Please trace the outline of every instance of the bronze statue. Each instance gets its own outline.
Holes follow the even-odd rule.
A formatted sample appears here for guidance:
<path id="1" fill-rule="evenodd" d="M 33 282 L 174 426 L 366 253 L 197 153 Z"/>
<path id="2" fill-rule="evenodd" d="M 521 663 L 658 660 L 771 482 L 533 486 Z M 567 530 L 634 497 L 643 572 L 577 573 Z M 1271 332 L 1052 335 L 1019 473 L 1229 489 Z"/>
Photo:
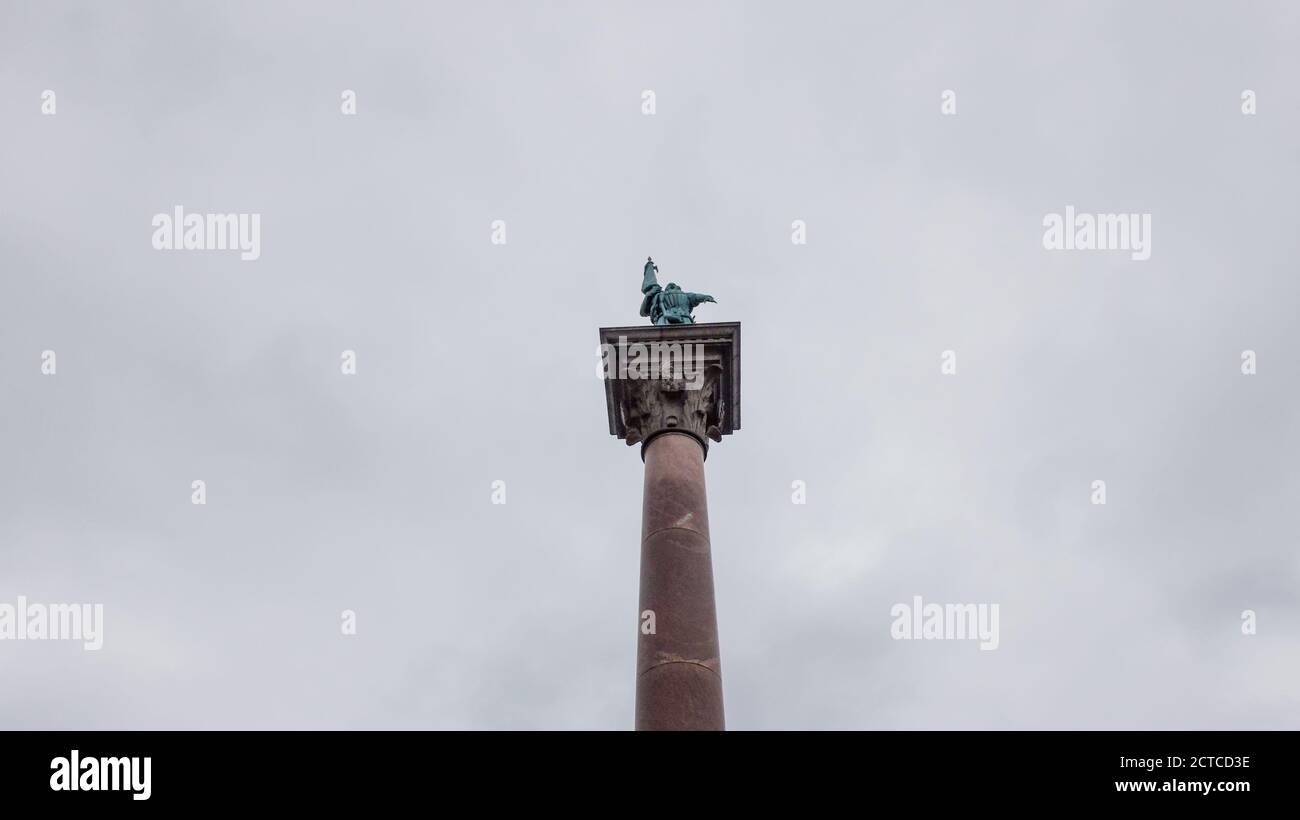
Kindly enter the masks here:
<path id="1" fill-rule="evenodd" d="M 713 296 L 682 291 L 676 283 L 670 283 L 662 289 L 656 280 L 657 266 L 649 256 L 644 268 L 642 290 L 644 297 L 640 309 L 640 316 L 649 317 L 654 325 L 693 324 L 695 320 L 692 311 L 698 305 L 707 302 L 717 303 Z"/>

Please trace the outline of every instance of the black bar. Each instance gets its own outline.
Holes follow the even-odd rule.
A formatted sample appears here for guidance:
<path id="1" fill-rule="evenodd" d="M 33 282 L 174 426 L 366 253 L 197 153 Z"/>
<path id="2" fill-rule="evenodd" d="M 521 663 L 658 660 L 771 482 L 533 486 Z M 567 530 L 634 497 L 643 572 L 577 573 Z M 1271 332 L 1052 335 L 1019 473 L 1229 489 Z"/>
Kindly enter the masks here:
<path id="1" fill-rule="evenodd" d="M 698 787 L 705 800 L 750 799 L 814 802 L 850 799 L 863 806 L 890 798 L 980 806 L 1084 805 L 1181 809 L 1193 805 L 1232 811 L 1253 802 L 1272 803 L 1288 798 L 1295 778 L 1297 735 L 1287 732 L 907 732 L 667 734 L 600 733 L 232 732 L 12 732 L 5 735 L 0 760 L 6 807 L 29 803 L 51 808 L 97 808 L 315 806 L 335 810 L 345 806 L 451 805 L 463 799 L 495 805 L 535 802 L 535 807 L 577 803 L 615 808 L 667 789 L 677 802 Z M 120 758 L 137 758 L 135 772 L 142 774 L 149 757 L 149 798 L 138 800 L 129 785 L 116 791 L 54 790 L 51 785 L 75 749 L 83 778 L 123 771 Z M 1193 791 L 1190 783 L 1211 783 L 1212 792 Z M 619 803 L 595 795 L 612 791 Z M 102 758 L 114 758 L 106 771 Z"/>

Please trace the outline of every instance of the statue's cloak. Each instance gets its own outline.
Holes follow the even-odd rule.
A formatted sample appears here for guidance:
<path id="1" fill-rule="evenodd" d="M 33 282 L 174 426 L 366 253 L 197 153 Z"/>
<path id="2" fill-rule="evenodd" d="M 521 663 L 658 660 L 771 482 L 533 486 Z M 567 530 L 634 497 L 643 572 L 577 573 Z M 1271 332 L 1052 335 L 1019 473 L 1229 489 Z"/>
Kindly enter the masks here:
<path id="1" fill-rule="evenodd" d="M 652 306 L 656 297 L 662 290 L 660 286 L 656 284 L 649 290 L 645 292 L 640 308 L 639 315 L 643 317 L 651 317 Z"/>

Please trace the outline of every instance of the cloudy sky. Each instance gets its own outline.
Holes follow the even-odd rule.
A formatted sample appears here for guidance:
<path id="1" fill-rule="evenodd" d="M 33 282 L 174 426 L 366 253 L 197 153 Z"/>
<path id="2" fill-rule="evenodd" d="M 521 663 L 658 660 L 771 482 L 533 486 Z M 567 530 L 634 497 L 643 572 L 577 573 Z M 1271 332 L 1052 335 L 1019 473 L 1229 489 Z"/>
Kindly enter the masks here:
<path id="1" fill-rule="evenodd" d="M 1300 728 L 1300 341 L 1296 189 L 1300 188 L 1300 12 L 1289 3 L 85 3 L 5 3 L 0 20 L 0 601 L 103 603 L 104 649 L 93 653 L 70 641 L 0 641 L 0 728 L 630 728 L 632 721 L 642 462 L 608 433 L 595 353 L 598 326 L 639 324 L 641 264 L 652 253 L 665 280 L 718 297 L 697 318 L 744 323 L 744 429 L 711 450 L 707 468 L 727 721 L 730 728 Z M 927 602 L 999 604 L 1001 645 L 890 639 L 891 607 L 917 594 Z M 1043 217 L 1069 206 L 1088 213 L 1150 213 L 1152 255 L 1043 249 Z M 151 219 L 180 205 L 187 211 L 261 214 L 261 253 L 154 250 Z M 356 375 L 339 372 L 343 350 L 356 351 Z M 341 635 L 342 611 L 356 612 L 356 635 Z M 191 504 L 192 481 L 206 482 L 207 504 Z M 343 90 L 356 92 L 356 115 L 340 113 Z M 807 504 L 791 503 L 792 481 L 806 482 Z M 807 244 L 791 243 L 793 220 L 806 222 Z M 1243 610 L 1256 612 L 1257 634 L 1243 635 Z M 955 92 L 956 115 L 940 113 L 943 91 Z M 492 244 L 493 220 L 506 222 L 506 244 Z M 1257 373 L 1242 374 L 1244 350 L 1256 351 Z M 1106 505 L 1091 503 L 1095 480 L 1106 481 Z M 56 114 L 41 114 L 43 91 L 55 92 Z M 56 352 L 57 373 L 42 374 L 44 350 Z"/>

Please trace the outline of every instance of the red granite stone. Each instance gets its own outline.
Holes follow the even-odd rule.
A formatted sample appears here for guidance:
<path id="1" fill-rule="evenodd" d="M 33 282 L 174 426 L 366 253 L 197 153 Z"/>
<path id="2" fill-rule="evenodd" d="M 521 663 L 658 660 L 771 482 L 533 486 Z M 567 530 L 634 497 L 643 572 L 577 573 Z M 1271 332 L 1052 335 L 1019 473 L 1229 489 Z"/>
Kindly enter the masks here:
<path id="1" fill-rule="evenodd" d="M 637 664 L 636 728 L 641 729 L 724 729 L 719 650 L 703 465 L 703 447 L 693 436 L 667 432 L 654 438 L 646 448 L 640 588 L 640 612 L 654 612 L 655 634 L 639 632 Z"/>

